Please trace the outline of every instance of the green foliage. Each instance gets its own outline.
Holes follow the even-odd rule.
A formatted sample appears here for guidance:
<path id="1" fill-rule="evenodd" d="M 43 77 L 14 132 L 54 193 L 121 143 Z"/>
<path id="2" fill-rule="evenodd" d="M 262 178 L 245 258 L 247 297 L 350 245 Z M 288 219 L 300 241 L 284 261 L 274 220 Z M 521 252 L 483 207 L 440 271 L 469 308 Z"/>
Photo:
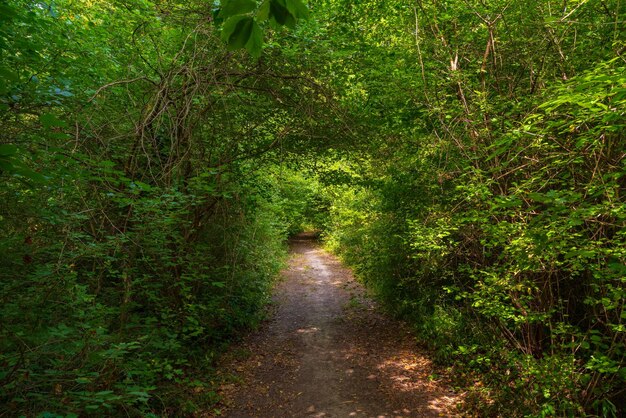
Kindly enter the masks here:
<path id="1" fill-rule="evenodd" d="M 617 416 L 622 413 L 625 361 L 624 294 L 625 166 L 623 33 L 615 26 L 623 12 L 618 4 L 535 2 L 515 4 L 505 2 L 425 1 L 412 8 L 394 2 L 378 7 L 372 2 L 327 2 L 325 13 L 331 13 L 333 25 L 355 44 L 338 77 L 347 86 L 340 99 L 363 123 L 361 155 L 345 160 L 359 175 L 325 188 L 332 197 L 326 240 L 387 303 L 388 308 L 410 320 L 420 335 L 471 389 L 467 406 L 490 416 Z M 365 83 L 359 83 L 353 74 L 368 71 Z M 340 8 L 347 6 L 357 20 L 350 20 Z M 395 66 L 388 66 L 387 56 L 395 57 Z"/>
<path id="2" fill-rule="evenodd" d="M 321 195 L 321 188 L 317 180 L 311 175 L 306 175 L 300 172 L 289 169 L 285 167 L 281 167 L 275 174 L 276 182 L 272 187 L 279 192 L 274 201 L 280 208 L 280 213 L 275 214 L 281 219 L 282 224 L 287 226 L 286 235 L 294 235 L 300 232 L 307 231 L 321 230 L 324 226 L 326 220 L 329 202 Z"/>
<path id="3" fill-rule="evenodd" d="M 299 0 L 262 0 L 259 4 L 254 0 L 223 0 L 217 17 L 223 22 L 221 26 L 221 37 L 232 50 L 245 48 L 253 58 L 259 58 L 262 54 L 264 34 L 260 24 L 268 20 L 273 27 L 285 26 L 294 30 L 299 19 L 308 19 L 309 12 L 307 6 Z"/>
<path id="4" fill-rule="evenodd" d="M 304 202 L 295 208 L 289 197 L 297 194 L 276 179 L 276 148 L 298 141 L 286 129 L 306 105 L 319 99 L 299 88 L 290 72 L 297 65 L 277 53 L 262 67 L 224 49 L 202 1 L 183 4 L 133 1 L 118 5 L 108 2 L 82 3 L 59 1 L 50 4 L 10 1 L 2 4 L 0 35 L 0 125 L 4 131 L 0 155 L 0 415 L 42 416 L 188 414 L 205 409 L 218 400 L 213 381 L 215 360 L 228 343 L 261 320 L 272 283 L 283 263 L 286 233 L 302 216 Z"/>

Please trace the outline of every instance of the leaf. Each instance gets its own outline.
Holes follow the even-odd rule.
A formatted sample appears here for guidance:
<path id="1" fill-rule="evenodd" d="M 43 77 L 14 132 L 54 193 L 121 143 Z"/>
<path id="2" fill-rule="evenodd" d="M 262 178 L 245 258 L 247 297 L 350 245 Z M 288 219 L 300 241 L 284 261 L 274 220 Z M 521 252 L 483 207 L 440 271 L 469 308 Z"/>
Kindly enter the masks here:
<path id="1" fill-rule="evenodd" d="M 306 19 L 309 17 L 309 11 L 306 5 L 300 0 L 285 0 L 286 7 L 293 17 L 297 19 L 299 18 Z"/>
<path id="2" fill-rule="evenodd" d="M 7 4 L 0 4 L 0 21 L 8 21 L 18 15 L 16 12 L 12 7 Z"/>
<path id="3" fill-rule="evenodd" d="M 45 114 L 40 115 L 39 120 L 42 125 L 44 128 L 61 127 L 66 127 L 67 123 L 66 122 L 59 119 L 54 115 L 49 113 Z"/>
<path id="4" fill-rule="evenodd" d="M 15 174 L 30 180 L 36 183 L 44 183 L 48 180 L 45 176 L 28 168 L 24 166 L 19 166 L 14 169 L 14 174 Z"/>
<path id="5" fill-rule="evenodd" d="M 11 144 L 4 144 L 0 145 L 0 156 L 3 157 L 7 157 L 15 155 L 17 153 L 18 149 L 17 147 Z"/>
<path id="6" fill-rule="evenodd" d="M 288 18 L 291 17 L 288 9 L 278 0 L 270 0 L 270 15 L 278 24 L 282 25 L 286 25 Z"/>
<path id="7" fill-rule="evenodd" d="M 149 185 L 145 183 L 138 181 L 134 181 L 133 184 L 138 188 L 145 191 L 149 191 L 153 188 Z"/>
<path id="8" fill-rule="evenodd" d="M 224 23 L 222 27 L 221 36 L 225 42 L 229 43 L 230 39 L 234 34 L 240 21 L 248 18 L 243 15 L 238 15 L 228 18 Z"/>
<path id="9" fill-rule="evenodd" d="M 270 14 L 270 7 L 271 1 L 269 0 L 264 0 L 261 4 L 256 14 L 258 22 L 262 22 L 268 19 Z"/>
<path id="10" fill-rule="evenodd" d="M 0 157 L 0 172 L 1 174 L 3 170 L 4 171 L 11 173 L 14 171 L 14 168 L 10 160 L 10 159 L 4 157 Z"/>
<path id="11" fill-rule="evenodd" d="M 74 94 L 67 90 L 58 89 L 60 88 L 55 88 L 55 94 L 64 97 L 72 97 L 73 95 Z"/>
<path id="12" fill-rule="evenodd" d="M 132 392 L 127 392 L 131 395 L 133 395 L 137 397 L 137 400 L 141 402 L 145 402 L 149 401 L 150 397 L 150 396 L 147 392 L 141 391 L 130 391 Z"/>
<path id="13" fill-rule="evenodd" d="M 243 17 L 236 25 L 228 41 L 228 45 L 230 49 L 236 49 L 243 48 L 247 44 L 252 32 L 252 27 L 254 22 L 251 17 Z"/>
<path id="14" fill-rule="evenodd" d="M 222 7 L 219 16 L 223 18 L 227 18 L 232 16 L 244 14 L 248 13 L 252 11 L 256 8 L 256 2 L 253 0 L 226 0 L 222 2 Z"/>
<path id="15" fill-rule="evenodd" d="M 8 68 L 0 66 L 0 94 L 5 94 L 9 93 L 11 84 L 15 83 L 19 80 L 19 76 Z"/>
<path id="16" fill-rule="evenodd" d="M 263 32 L 257 22 L 253 21 L 252 24 L 251 33 L 248 41 L 245 46 L 248 51 L 252 57 L 257 58 L 261 57 L 263 42 Z"/>
<path id="17" fill-rule="evenodd" d="M 546 202 L 546 200 L 545 196 L 539 193 L 534 192 L 530 192 L 532 193 L 529 193 L 529 197 L 533 200 L 542 203 Z"/>
<path id="18" fill-rule="evenodd" d="M 100 397 L 102 396 L 106 396 L 114 393 L 113 391 L 109 390 L 103 390 L 105 391 L 100 391 L 96 393 L 95 392 L 95 396 Z"/>

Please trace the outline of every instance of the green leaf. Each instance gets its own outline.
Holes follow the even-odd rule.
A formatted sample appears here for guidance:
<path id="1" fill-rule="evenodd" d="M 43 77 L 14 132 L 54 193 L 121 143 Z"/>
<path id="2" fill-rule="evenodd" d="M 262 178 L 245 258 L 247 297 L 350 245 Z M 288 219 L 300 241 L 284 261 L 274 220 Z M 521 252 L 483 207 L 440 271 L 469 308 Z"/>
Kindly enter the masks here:
<path id="1" fill-rule="evenodd" d="M 7 4 L 0 4 L 0 21 L 8 21 L 18 15 L 17 14 L 16 11 L 10 6 Z"/>
<path id="2" fill-rule="evenodd" d="M 49 113 L 45 114 L 40 115 L 39 120 L 43 127 L 48 129 L 54 127 L 66 127 L 67 123 L 66 122 L 59 119 L 54 115 Z"/>
<path id="3" fill-rule="evenodd" d="M 291 29 L 295 29 L 296 28 L 297 20 L 295 17 L 290 14 L 289 14 L 284 25 L 289 28 Z"/>
<path id="4" fill-rule="evenodd" d="M 255 10 L 256 6 L 256 2 L 253 0 L 226 0 L 222 2 L 222 7 L 219 16 L 223 18 L 226 18 L 237 15 L 245 14 Z"/>
<path id="5" fill-rule="evenodd" d="M 15 170 L 9 158 L 1 157 L 0 158 L 0 175 L 3 171 L 11 173 Z"/>
<path id="6" fill-rule="evenodd" d="M 230 18 L 225 21 L 222 27 L 221 36 L 224 41 L 228 43 L 231 37 L 234 33 L 240 21 L 247 17 L 242 15 L 238 15 Z"/>
<path id="7" fill-rule="evenodd" d="M 282 25 L 286 25 L 288 20 L 291 16 L 289 10 L 278 0 L 270 0 L 270 15 L 278 24 Z"/>
<path id="8" fill-rule="evenodd" d="M 145 191 L 149 191 L 153 188 L 149 185 L 145 183 L 138 181 L 134 181 L 134 186 L 138 187 L 140 189 Z"/>
<path id="9" fill-rule="evenodd" d="M 306 20 L 309 16 L 309 11 L 305 4 L 300 0 L 285 0 L 286 7 L 293 17 L 297 19 L 301 18 Z"/>
<path id="10" fill-rule="evenodd" d="M 542 194 L 534 192 L 530 192 L 532 193 L 529 193 L 529 197 L 533 200 L 541 203 L 545 203 L 550 199 L 548 199 Z"/>
<path id="11" fill-rule="evenodd" d="M 114 393 L 113 391 L 109 390 L 103 390 L 105 391 L 100 391 L 96 393 L 95 392 L 95 396 L 99 396 L 98 397 L 102 396 L 106 396 Z"/>
<path id="12" fill-rule="evenodd" d="M 236 49 L 243 48 L 248 42 L 250 38 L 252 31 L 252 27 L 254 22 L 251 17 L 245 17 L 236 24 L 235 28 L 230 37 L 228 41 L 228 45 L 230 49 Z"/>
<path id="13" fill-rule="evenodd" d="M 261 4 L 256 14 L 258 22 L 262 22 L 268 19 L 270 14 L 270 7 L 271 1 L 269 0 L 264 0 Z"/>
<path id="14" fill-rule="evenodd" d="M 251 32 L 249 39 L 245 46 L 250 55 L 255 58 L 259 58 L 261 56 L 263 43 L 263 32 L 258 24 L 254 21 L 252 21 L 252 25 Z"/>
<path id="15" fill-rule="evenodd" d="M 7 94 L 10 90 L 10 86 L 15 83 L 19 80 L 19 76 L 8 68 L 0 66 L 0 94 Z"/>
<path id="16" fill-rule="evenodd" d="M 1 145 L 0 146 L 0 156 L 3 157 L 7 157 L 15 155 L 18 151 L 17 147 L 11 144 L 3 144 Z"/>
<path id="17" fill-rule="evenodd" d="M 45 183 L 48 179 L 43 175 L 30 169 L 30 168 L 20 165 L 14 169 L 14 174 L 15 174 L 30 180 L 36 183 Z"/>

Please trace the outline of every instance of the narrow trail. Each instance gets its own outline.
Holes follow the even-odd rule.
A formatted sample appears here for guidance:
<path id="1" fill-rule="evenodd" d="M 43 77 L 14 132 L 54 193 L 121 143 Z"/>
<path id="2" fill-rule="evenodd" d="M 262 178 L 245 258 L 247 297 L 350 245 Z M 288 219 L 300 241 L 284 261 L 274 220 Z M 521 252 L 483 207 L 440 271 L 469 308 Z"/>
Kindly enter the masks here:
<path id="1" fill-rule="evenodd" d="M 430 417 L 451 416 L 458 397 L 433 378 L 434 371 L 428 358 L 415 347 L 414 340 L 404 326 L 380 313 L 373 301 L 366 296 L 363 288 L 338 260 L 323 250 L 312 240 L 304 236 L 291 242 L 291 256 L 288 269 L 283 272 L 283 280 L 277 285 L 274 298 L 275 311 L 270 321 L 239 348 L 251 354 L 244 359 L 231 358 L 226 368 L 241 378 L 241 382 L 224 385 L 221 394 L 224 398 L 223 417 Z"/>

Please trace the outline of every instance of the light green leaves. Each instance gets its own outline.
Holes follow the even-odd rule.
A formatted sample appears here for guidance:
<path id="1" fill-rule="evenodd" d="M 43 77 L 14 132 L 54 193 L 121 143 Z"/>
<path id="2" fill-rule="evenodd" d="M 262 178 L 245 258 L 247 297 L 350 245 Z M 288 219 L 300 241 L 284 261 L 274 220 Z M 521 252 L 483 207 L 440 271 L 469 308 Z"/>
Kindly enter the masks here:
<path id="1" fill-rule="evenodd" d="M 221 37 L 227 43 L 229 48 L 233 50 L 244 48 L 255 58 L 259 58 L 262 52 L 264 31 L 259 24 L 269 20 L 274 26 L 285 26 L 294 29 L 299 19 L 306 19 L 310 15 L 306 6 L 301 0 L 264 0 L 259 4 L 252 0 L 224 0 L 221 5 L 219 17 L 224 19 L 221 30 Z"/>

